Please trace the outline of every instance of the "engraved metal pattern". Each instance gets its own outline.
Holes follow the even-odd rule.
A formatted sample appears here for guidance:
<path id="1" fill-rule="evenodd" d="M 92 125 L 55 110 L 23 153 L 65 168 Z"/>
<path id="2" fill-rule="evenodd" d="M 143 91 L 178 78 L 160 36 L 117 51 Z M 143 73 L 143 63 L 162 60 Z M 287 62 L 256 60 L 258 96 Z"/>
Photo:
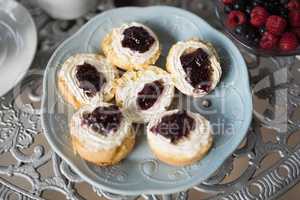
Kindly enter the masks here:
<path id="1" fill-rule="evenodd" d="M 237 200 L 264 199 L 273 199 L 284 193 L 300 180 L 300 145 L 290 146 L 288 140 L 295 134 L 299 134 L 300 126 L 299 118 L 294 116 L 300 106 L 300 82 L 296 80 L 300 73 L 300 61 L 294 57 L 278 58 L 261 58 L 244 51 L 241 47 L 247 63 L 250 75 L 254 102 L 254 117 L 253 122 L 243 145 L 232 154 L 215 174 L 203 183 L 192 189 L 211 194 L 208 199 Z M 42 136 L 39 117 L 39 111 L 41 79 L 43 75 L 40 71 L 44 69 L 49 58 L 58 45 L 77 30 L 87 21 L 96 14 L 104 10 L 112 8 L 113 4 L 108 0 L 103 1 L 96 12 L 90 13 L 79 19 L 68 21 L 50 19 L 40 8 L 26 0 L 19 1 L 26 6 L 34 18 L 38 29 L 39 39 L 39 45 L 36 57 L 26 78 L 16 87 L 22 89 L 12 91 L 0 99 L 0 159 L 8 154 L 12 156 L 16 162 L 12 164 L 0 163 L 0 199 L 19 199 L 23 200 L 42 199 L 43 192 L 50 189 L 65 195 L 67 199 L 86 199 L 87 197 L 80 195 L 76 189 L 76 185 L 84 181 L 73 172 L 71 168 L 53 152 L 40 144 L 36 144 L 36 139 Z M 174 1 L 176 5 L 192 11 L 206 19 L 216 27 L 220 29 L 220 24 L 214 19 L 212 1 L 205 1 L 191 0 L 189 1 Z M 248 160 L 248 166 L 241 175 L 234 180 L 224 183 L 223 180 L 230 175 L 234 168 L 234 161 L 246 156 Z M 280 160 L 267 169 L 258 173 L 262 162 L 272 151 L 280 154 Z M 114 200 L 125 199 L 135 199 L 138 197 L 127 197 L 109 193 L 98 188 L 91 189 L 99 196 Z M 9 181 L 9 177 L 23 177 L 31 185 L 31 189 L 26 189 L 21 185 Z M 162 196 L 163 199 L 173 199 L 184 200 L 188 199 L 188 191 Z M 273 130 L 277 141 L 264 141 L 262 128 L 267 128 Z M 39 169 L 50 163 L 53 173 L 48 176 L 42 175 Z M 150 1 L 140 1 L 144 5 L 165 3 L 172 5 L 172 1 L 148 0 Z M 141 198 L 152 200 L 160 199 L 158 195 L 145 195 L 141 194 Z M 155 161 L 149 161 L 146 171 L 155 169 Z M 255 99 L 264 101 L 264 107 L 257 107 Z M 117 178 L 121 183 L 126 175 L 121 173 Z M 116 172 L 111 171 L 112 177 Z M 172 174 L 175 178 L 179 174 Z M 132 1 L 138 5 L 138 1 Z"/>

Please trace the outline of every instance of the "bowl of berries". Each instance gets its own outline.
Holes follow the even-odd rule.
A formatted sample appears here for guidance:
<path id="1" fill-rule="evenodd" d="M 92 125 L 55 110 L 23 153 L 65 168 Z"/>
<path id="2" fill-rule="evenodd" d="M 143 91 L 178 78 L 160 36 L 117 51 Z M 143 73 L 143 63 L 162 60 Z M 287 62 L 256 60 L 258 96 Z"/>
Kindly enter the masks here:
<path id="1" fill-rule="evenodd" d="M 300 0 L 216 0 L 216 12 L 217 16 L 223 25 L 227 33 L 235 40 L 253 53 L 263 56 L 288 56 L 300 54 Z"/>

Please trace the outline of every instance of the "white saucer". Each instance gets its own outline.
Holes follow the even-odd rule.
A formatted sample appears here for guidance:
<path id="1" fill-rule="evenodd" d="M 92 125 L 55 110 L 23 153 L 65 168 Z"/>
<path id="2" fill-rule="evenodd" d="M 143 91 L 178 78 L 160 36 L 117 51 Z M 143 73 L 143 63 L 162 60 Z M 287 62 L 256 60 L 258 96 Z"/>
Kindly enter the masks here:
<path id="1" fill-rule="evenodd" d="M 21 5 L 14 1 L 8 0 L 0 0 L 0 97 L 6 93 L 16 85 L 25 75 L 29 68 L 34 57 L 37 45 L 37 31 L 33 20 L 31 16 L 27 10 Z"/>

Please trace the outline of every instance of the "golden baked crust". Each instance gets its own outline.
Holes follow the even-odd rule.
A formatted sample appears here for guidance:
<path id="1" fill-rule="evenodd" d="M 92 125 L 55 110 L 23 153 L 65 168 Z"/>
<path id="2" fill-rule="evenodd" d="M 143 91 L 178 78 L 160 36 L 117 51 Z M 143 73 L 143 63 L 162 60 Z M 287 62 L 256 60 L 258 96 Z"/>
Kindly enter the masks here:
<path id="1" fill-rule="evenodd" d="M 79 109 L 82 105 L 82 103 L 76 99 L 76 97 L 69 92 L 70 90 L 68 88 L 67 84 L 66 84 L 64 79 L 59 77 L 58 80 L 58 88 L 60 93 L 66 102 L 72 105 L 75 109 Z"/>
<path id="2" fill-rule="evenodd" d="M 153 145 L 149 139 L 148 141 L 149 145 L 151 150 L 157 158 L 161 161 L 170 165 L 178 166 L 182 166 L 194 164 L 195 163 L 202 159 L 208 152 L 210 149 L 213 143 L 213 139 L 211 135 L 210 134 L 207 145 L 203 146 L 202 146 L 194 157 L 185 157 L 181 155 L 179 155 L 175 157 L 171 154 L 167 154 L 160 151 L 160 147 Z"/>
<path id="3" fill-rule="evenodd" d="M 169 51 L 166 61 L 166 68 L 167 70 L 171 75 L 173 79 L 173 81 L 177 81 L 175 79 L 174 73 L 175 74 L 174 66 L 172 65 L 170 59 L 171 61 L 172 57 L 171 54 L 172 56 L 174 49 L 175 51 L 176 44 L 174 44 Z"/>
<path id="4" fill-rule="evenodd" d="M 85 148 L 90 144 L 84 144 L 75 136 L 71 132 L 72 144 L 75 152 L 79 154 L 79 156 L 83 158 L 85 160 L 100 166 L 108 166 L 116 164 L 126 157 L 132 150 L 134 146 L 135 142 L 135 136 L 130 129 L 130 132 L 127 137 L 123 140 L 122 144 L 114 148 L 107 150 L 102 150 L 92 151 L 88 149 L 90 148 Z"/>
<path id="5" fill-rule="evenodd" d="M 161 53 L 161 48 L 150 58 L 144 63 L 142 64 L 131 63 L 126 61 L 121 60 L 117 54 L 113 49 L 112 46 L 112 42 L 113 38 L 112 37 L 112 33 L 110 33 L 106 35 L 101 44 L 102 49 L 104 54 L 110 62 L 117 66 L 118 67 L 125 70 L 133 70 L 131 69 L 141 70 L 148 67 L 149 65 L 153 65 L 158 59 Z"/>

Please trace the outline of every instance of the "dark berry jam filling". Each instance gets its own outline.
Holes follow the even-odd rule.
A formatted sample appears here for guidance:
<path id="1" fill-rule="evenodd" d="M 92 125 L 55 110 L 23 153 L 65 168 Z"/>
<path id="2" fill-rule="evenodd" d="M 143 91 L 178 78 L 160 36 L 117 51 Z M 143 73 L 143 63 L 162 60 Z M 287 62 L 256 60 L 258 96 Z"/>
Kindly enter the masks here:
<path id="1" fill-rule="evenodd" d="M 194 51 L 190 53 L 183 54 L 180 58 L 181 63 L 184 70 L 186 74 L 186 79 L 196 90 L 199 89 L 203 90 L 207 92 L 210 90 L 211 84 L 211 78 L 213 70 L 211 67 L 211 63 L 209 59 L 209 56 L 203 49 L 199 48 Z"/>
<path id="2" fill-rule="evenodd" d="M 170 115 L 164 116 L 158 124 L 150 129 L 153 133 L 156 133 L 161 135 L 171 140 L 172 143 L 175 143 L 184 137 L 187 137 L 191 131 L 195 129 L 195 120 L 191 117 L 188 115 L 186 111 L 180 111 L 178 112 Z"/>
<path id="3" fill-rule="evenodd" d="M 96 68 L 90 64 L 86 63 L 85 63 L 81 65 L 77 65 L 76 69 L 76 73 L 75 76 L 78 81 L 79 85 L 78 87 L 83 90 L 86 94 L 87 96 L 91 97 L 95 96 L 96 93 L 99 92 L 104 83 L 106 83 L 106 80 L 104 76 L 101 72 L 98 72 Z"/>
<path id="4" fill-rule="evenodd" d="M 138 51 L 139 53 L 143 53 L 147 51 L 148 51 L 155 41 L 155 40 L 149 33 L 149 32 L 142 27 L 133 26 L 124 30 L 123 35 L 124 35 L 124 39 L 122 41 L 122 46 L 126 48 L 128 48 L 134 51 Z"/>
<path id="5" fill-rule="evenodd" d="M 153 106 L 159 97 L 162 93 L 164 88 L 163 81 L 161 80 L 156 80 L 158 81 L 153 81 L 155 82 L 145 84 L 143 88 L 139 93 L 138 91 L 137 103 L 139 107 L 143 110 L 146 110 Z"/>
<path id="6" fill-rule="evenodd" d="M 103 135 L 108 135 L 109 133 L 117 131 L 120 125 L 123 116 L 121 112 L 117 106 L 113 105 L 112 106 L 106 107 L 98 107 L 93 111 L 90 113 L 83 113 L 82 120 L 81 124 L 84 125 L 88 126 L 90 128 L 94 131 Z"/>

